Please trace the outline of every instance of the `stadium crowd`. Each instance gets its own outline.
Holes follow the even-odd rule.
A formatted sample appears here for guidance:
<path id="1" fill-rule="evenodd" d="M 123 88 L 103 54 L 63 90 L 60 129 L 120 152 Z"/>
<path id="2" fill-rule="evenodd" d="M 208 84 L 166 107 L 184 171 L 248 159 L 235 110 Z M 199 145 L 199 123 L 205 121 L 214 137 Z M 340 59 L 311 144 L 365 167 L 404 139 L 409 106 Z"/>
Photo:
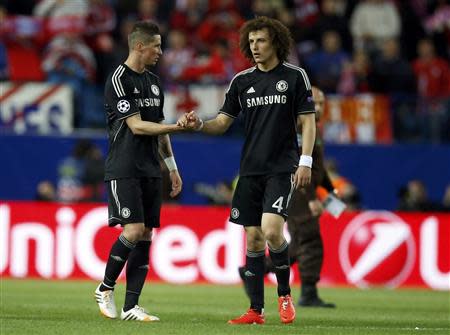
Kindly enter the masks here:
<path id="1" fill-rule="evenodd" d="M 240 53 L 238 44 L 239 28 L 245 20 L 260 15 L 277 18 L 292 30 L 296 45 L 288 61 L 306 69 L 313 83 L 329 94 L 354 95 L 362 92 L 389 95 L 395 139 L 399 141 L 450 142 L 450 68 L 450 4 L 448 0 L 415 1 L 367 0 L 361 1 L 347 0 L 140 0 L 0 0 L 0 79 L 12 81 L 43 81 L 68 84 L 73 88 L 76 110 L 75 127 L 104 127 L 104 115 L 102 107 L 102 87 L 109 72 L 125 59 L 128 48 L 126 37 L 135 19 L 153 20 L 162 28 L 164 55 L 156 70 L 160 75 L 169 91 L 191 84 L 210 84 L 223 85 L 230 81 L 235 73 L 251 65 Z"/>

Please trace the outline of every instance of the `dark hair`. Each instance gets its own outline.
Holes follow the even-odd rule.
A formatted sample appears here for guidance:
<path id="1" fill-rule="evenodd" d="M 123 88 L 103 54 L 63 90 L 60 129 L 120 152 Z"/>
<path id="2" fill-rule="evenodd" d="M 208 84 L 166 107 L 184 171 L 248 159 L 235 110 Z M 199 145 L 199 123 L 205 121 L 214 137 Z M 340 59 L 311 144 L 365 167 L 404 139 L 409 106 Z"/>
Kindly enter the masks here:
<path id="1" fill-rule="evenodd" d="M 244 56 L 251 61 L 254 62 L 248 39 L 249 33 L 267 28 L 273 45 L 277 53 L 278 59 L 282 62 L 286 61 L 289 55 L 293 43 L 293 39 L 289 29 L 278 20 L 262 16 L 246 22 L 240 29 L 240 41 L 239 43 L 240 49 Z"/>
<path id="2" fill-rule="evenodd" d="M 130 49 L 134 47 L 137 42 L 141 42 L 145 44 L 150 43 L 153 39 L 155 35 L 160 35 L 160 31 L 158 25 L 150 21 L 137 21 L 133 26 L 132 30 L 128 36 L 128 44 Z"/>

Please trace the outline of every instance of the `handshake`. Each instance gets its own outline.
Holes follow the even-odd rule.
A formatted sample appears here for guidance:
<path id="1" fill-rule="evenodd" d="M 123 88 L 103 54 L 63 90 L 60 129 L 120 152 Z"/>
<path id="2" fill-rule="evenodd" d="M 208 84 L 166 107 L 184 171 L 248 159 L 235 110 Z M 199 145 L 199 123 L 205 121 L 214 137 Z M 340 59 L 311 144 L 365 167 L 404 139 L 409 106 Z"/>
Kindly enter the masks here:
<path id="1" fill-rule="evenodd" d="M 178 119 L 177 123 L 176 123 L 178 127 L 182 127 L 186 130 L 190 130 L 199 131 L 203 128 L 204 123 L 203 122 L 194 111 L 190 111 L 192 112 L 186 113 Z"/>

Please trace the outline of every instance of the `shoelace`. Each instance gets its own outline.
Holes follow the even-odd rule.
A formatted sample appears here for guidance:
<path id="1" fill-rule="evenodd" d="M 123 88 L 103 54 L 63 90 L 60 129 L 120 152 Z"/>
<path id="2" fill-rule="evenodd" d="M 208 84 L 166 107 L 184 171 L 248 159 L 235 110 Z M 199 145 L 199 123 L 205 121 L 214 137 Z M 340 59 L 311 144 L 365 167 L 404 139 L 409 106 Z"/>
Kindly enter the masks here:
<path id="1" fill-rule="evenodd" d="M 282 305 L 282 309 L 285 310 L 286 310 L 289 304 L 289 301 L 287 299 L 283 299 Z"/>
<path id="2" fill-rule="evenodd" d="M 108 291 L 103 295 L 103 299 L 105 303 L 105 304 L 109 305 L 111 302 L 111 292 L 108 292 Z"/>
<path id="3" fill-rule="evenodd" d="M 135 307 L 137 312 L 139 312 L 139 314 L 143 314 L 145 317 L 147 314 L 145 310 L 143 310 L 145 309 L 139 306 L 137 306 Z"/>

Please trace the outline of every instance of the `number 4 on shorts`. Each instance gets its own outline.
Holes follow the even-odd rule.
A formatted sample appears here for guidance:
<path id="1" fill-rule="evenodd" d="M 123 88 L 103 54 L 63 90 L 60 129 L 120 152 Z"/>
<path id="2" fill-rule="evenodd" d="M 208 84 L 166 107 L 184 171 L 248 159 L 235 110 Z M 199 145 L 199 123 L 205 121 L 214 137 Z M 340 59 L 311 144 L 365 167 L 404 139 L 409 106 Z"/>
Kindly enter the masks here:
<path id="1" fill-rule="evenodd" d="M 272 207 L 277 209 L 277 212 L 280 213 L 283 209 L 283 201 L 284 197 L 282 196 L 281 196 L 273 203 Z"/>

